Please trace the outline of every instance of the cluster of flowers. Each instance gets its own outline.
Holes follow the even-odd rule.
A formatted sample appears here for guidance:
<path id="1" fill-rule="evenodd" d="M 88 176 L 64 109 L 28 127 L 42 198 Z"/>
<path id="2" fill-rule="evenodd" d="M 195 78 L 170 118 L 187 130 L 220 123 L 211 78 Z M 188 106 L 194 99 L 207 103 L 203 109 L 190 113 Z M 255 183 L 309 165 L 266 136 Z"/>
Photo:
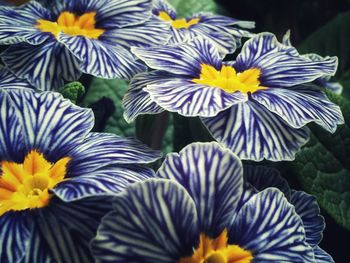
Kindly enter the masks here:
<path id="1" fill-rule="evenodd" d="M 1 162 L 0 191 L 0 262 L 145 262 L 217 263 L 280 262 L 333 262 L 332 258 L 318 246 L 322 238 L 324 222 L 315 198 L 305 193 L 292 190 L 276 171 L 268 168 L 243 166 L 240 160 L 293 160 L 295 154 L 308 139 L 307 123 L 314 122 L 333 132 L 344 120 L 339 107 L 330 102 L 318 83 L 325 83 L 337 70 L 337 57 L 323 58 L 314 54 L 300 55 L 290 42 L 288 33 L 280 43 L 272 33 L 253 34 L 247 31 L 255 24 L 209 13 L 199 13 L 187 18 L 177 18 L 175 10 L 164 0 L 70 0 L 42 1 L 37 0 L 18 7 L 0 6 L 0 45 L 10 45 L 1 55 L 4 65 L 0 70 L 0 158 Z M 83 73 L 108 79 L 119 78 L 131 80 L 129 90 L 123 100 L 126 121 L 133 121 L 139 114 L 156 114 L 166 110 L 190 117 L 199 117 L 217 142 L 190 144 L 178 154 L 170 153 L 156 173 L 143 165 L 158 160 L 162 155 L 134 139 L 122 138 L 112 134 L 91 132 L 95 119 L 91 110 L 76 106 L 56 92 L 65 82 L 79 79 Z M 224 61 L 225 55 L 233 53 L 240 47 L 242 37 L 247 39 L 235 61 Z M 329 88 L 340 88 L 328 83 Z"/>

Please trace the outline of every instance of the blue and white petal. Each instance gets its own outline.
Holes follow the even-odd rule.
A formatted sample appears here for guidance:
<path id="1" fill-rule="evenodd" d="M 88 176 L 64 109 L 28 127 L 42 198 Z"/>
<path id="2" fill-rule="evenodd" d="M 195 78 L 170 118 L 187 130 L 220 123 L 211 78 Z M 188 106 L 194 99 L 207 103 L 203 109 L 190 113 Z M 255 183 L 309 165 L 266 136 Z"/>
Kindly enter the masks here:
<path id="1" fill-rule="evenodd" d="M 76 58 L 81 61 L 80 68 L 83 72 L 98 77 L 110 79 L 118 78 L 131 79 L 136 74 L 146 71 L 146 67 L 141 63 L 135 60 L 135 59 L 128 50 L 119 45 L 111 45 L 98 40 L 90 39 L 83 36 L 70 36 L 63 33 L 60 33 L 58 38 L 60 42 L 64 44 L 69 51 L 73 53 Z"/>
<path id="2" fill-rule="evenodd" d="M 81 74 L 79 60 L 66 49 L 65 46 L 54 41 L 48 41 L 40 45 L 32 45 L 24 43 L 10 46 L 9 48 L 2 53 L 2 58 L 6 66 L 17 76 L 24 79 L 27 79 L 35 88 L 46 91 L 54 90 L 63 87 L 65 81 L 74 81 L 80 78 Z"/>
<path id="3" fill-rule="evenodd" d="M 176 19 L 176 10 L 167 2 L 169 1 L 163 0 L 154 0 L 153 5 L 153 11 L 152 9 L 153 14 L 158 15 L 162 11 L 166 12 L 172 19 Z"/>
<path id="4" fill-rule="evenodd" d="M 27 247 L 31 234 L 32 230 L 32 225 L 30 221 L 26 212 L 8 212 L 0 216 L 0 224 L 1 228 L 0 235 L 0 262 L 19 262 L 23 257 L 25 253 L 26 245 Z"/>
<path id="5" fill-rule="evenodd" d="M 320 209 L 317 202 L 316 198 L 313 196 L 301 191 L 292 191 L 291 200 L 290 198 L 290 203 L 294 205 L 297 213 L 301 218 L 303 222 L 304 227 L 306 234 L 306 239 L 310 246 L 315 247 L 321 242 L 322 238 L 322 233 L 325 228 L 325 222 L 323 216 L 320 215 Z"/>
<path id="6" fill-rule="evenodd" d="M 241 209 L 238 213 L 229 233 L 229 244 L 237 244 L 241 247 L 252 252 L 254 257 L 254 261 L 259 262 L 314 262 L 313 251 L 306 241 L 305 234 L 302 221 L 295 211 L 293 206 L 287 200 L 282 192 L 275 188 L 268 188 L 252 197 Z"/>
<path id="7" fill-rule="evenodd" d="M 74 147 L 84 139 L 92 128 L 94 124 L 94 118 L 91 110 L 78 107 L 73 104 L 68 100 L 63 98 L 59 93 L 48 92 L 38 93 L 28 89 L 19 89 L 6 91 L 12 101 L 12 106 L 18 119 L 19 124 L 22 128 L 23 142 L 23 146 L 29 151 L 35 148 L 46 156 L 51 162 L 55 162 L 66 155 L 69 150 Z"/>
<path id="8" fill-rule="evenodd" d="M 333 263 L 335 262 L 331 256 L 326 252 L 318 246 L 314 248 L 315 263 Z"/>
<path id="9" fill-rule="evenodd" d="M 201 38 L 196 38 L 196 39 L 188 43 L 180 45 L 175 45 L 151 47 L 132 47 L 131 50 L 136 56 L 142 60 L 151 68 L 165 71 L 173 74 L 186 76 L 194 78 L 199 76 L 201 71 L 201 65 L 206 64 L 211 65 L 218 69 L 221 69 L 222 58 L 217 49 L 212 43 L 205 39 Z"/>
<path id="10" fill-rule="evenodd" d="M 250 184 L 256 189 L 260 191 L 270 187 L 278 188 L 279 190 L 283 192 L 287 199 L 289 200 L 291 195 L 291 191 L 288 182 L 280 175 L 279 171 L 275 169 L 270 167 L 260 166 L 244 165 L 244 177 L 246 181 Z"/>
<path id="11" fill-rule="evenodd" d="M 8 68 L 1 66 L 0 67 L 0 89 L 5 89 L 20 88 L 24 88 L 33 89 L 34 87 L 28 83 L 28 81 L 24 79 L 20 79 L 13 74 Z"/>
<path id="12" fill-rule="evenodd" d="M 48 33 L 41 32 L 38 28 L 34 27 L 37 23 L 37 20 L 41 19 L 50 20 L 51 16 L 50 12 L 42 6 L 42 5 L 35 1 L 31 1 L 23 6 L 17 7 L 12 7 L 0 6 L 0 44 L 3 45 L 15 44 L 23 42 L 29 43 L 35 45 L 41 44 L 52 36 Z"/>
<path id="13" fill-rule="evenodd" d="M 161 22 L 157 19 L 153 18 L 141 24 L 136 26 L 119 28 L 113 29 L 106 31 L 100 38 L 100 40 L 112 44 L 110 45 L 116 44 L 120 45 L 126 49 L 128 49 L 132 46 L 141 46 L 162 45 L 166 44 L 171 37 L 169 25 Z"/>
<path id="14" fill-rule="evenodd" d="M 168 73 L 159 71 L 153 71 L 151 72 L 147 72 L 136 75 L 131 81 L 129 85 L 129 89 L 126 93 L 123 98 L 124 118 L 127 122 L 131 122 L 135 120 L 138 115 L 145 114 L 156 114 L 160 113 L 165 110 L 156 103 L 157 102 L 152 101 L 148 92 L 144 91 L 144 89 L 147 85 L 151 85 L 161 83 L 164 81 L 168 81 L 172 78 Z"/>
<path id="15" fill-rule="evenodd" d="M 151 100 L 157 103 L 161 107 L 171 112 L 176 112 L 187 117 L 214 117 L 220 112 L 236 104 L 247 101 L 248 99 L 247 95 L 240 92 L 228 93 L 219 88 L 209 86 L 195 83 L 188 79 L 174 79 L 173 80 L 165 81 L 161 83 L 148 85 L 144 90 L 150 94 Z"/>
<path id="16" fill-rule="evenodd" d="M 114 204 L 115 211 L 111 212 L 103 219 L 98 231 L 97 236 L 92 243 L 92 250 L 98 262 L 134 262 L 155 263 L 176 262 L 182 255 L 190 255 L 199 235 L 197 224 L 197 217 L 195 205 L 188 193 L 182 186 L 174 182 L 168 180 L 156 179 L 151 180 L 133 185 L 115 199 Z"/>
<path id="17" fill-rule="evenodd" d="M 301 85 L 286 89 L 278 88 L 263 90 L 251 94 L 252 98 L 264 106 L 270 111 L 278 115 L 290 125 L 295 128 L 300 128 L 311 122 L 314 122 L 321 126 L 328 131 L 334 133 L 337 128 L 337 125 L 344 124 L 344 119 L 340 107 L 330 101 L 326 95 L 319 88 L 309 85 Z"/>
<path id="18" fill-rule="evenodd" d="M 208 118 L 202 118 L 203 122 L 214 138 L 237 154 L 239 158 L 260 161 L 266 159 L 274 161 L 291 160 L 295 159 L 295 154 L 307 141 L 309 137 L 307 128 L 296 129 L 291 127 L 275 114 L 269 111 L 263 106 L 253 101 L 238 104 L 233 106 L 229 109 L 220 113 L 216 117 Z"/>
<path id="19" fill-rule="evenodd" d="M 259 68 L 262 72 L 260 78 L 261 86 L 270 87 L 289 87 L 314 81 L 320 77 L 328 75 L 334 75 L 336 71 L 338 63 L 338 59 L 335 57 L 327 57 L 319 61 L 313 61 L 306 57 L 300 55 L 296 55 L 297 52 L 294 47 L 284 45 L 278 42 L 275 36 L 270 33 L 261 33 L 247 41 L 244 45 L 241 52 L 236 59 L 235 67 L 237 71 L 241 72 L 250 68 Z"/>
<path id="20" fill-rule="evenodd" d="M 51 200 L 50 205 L 37 211 L 33 218 L 33 226 L 40 237 L 40 243 L 33 239 L 36 244 L 29 244 L 38 253 L 29 253 L 27 261 L 35 263 L 34 258 L 43 258 L 42 254 L 46 255 L 49 254 L 54 258 L 54 262 L 81 263 L 89 263 L 95 262 L 90 251 L 89 244 L 92 238 L 96 235 L 97 229 L 102 217 L 111 210 L 111 198 L 95 197 L 97 198 L 90 198 L 75 202 L 66 203 L 56 199 Z M 36 246 L 44 244 L 42 248 Z M 46 252 L 43 248 L 48 248 Z"/>
<path id="21" fill-rule="evenodd" d="M 198 215 L 198 224 L 201 232 L 205 233 L 212 237 L 217 237 L 230 222 L 237 205 L 241 197 L 243 188 L 243 174 L 242 165 L 239 159 L 230 151 L 214 143 L 193 143 L 186 147 L 178 154 L 174 153 L 168 154 L 165 160 L 157 173 L 157 177 L 168 179 L 180 183 L 187 191 L 195 202 Z"/>
<path id="22" fill-rule="evenodd" d="M 76 177 L 82 174 L 88 174 L 107 166 L 125 164 L 141 164 L 154 162 L 161 157 L 161 153 L 151 149 L 137 140 L 132 138 L 123 138 L 113 134 L 101 133 L 90 133 L 81 143 L 71 150 L 68 154 L 72 159 L 70 163 L 69 172 L 69 177 Z"/>

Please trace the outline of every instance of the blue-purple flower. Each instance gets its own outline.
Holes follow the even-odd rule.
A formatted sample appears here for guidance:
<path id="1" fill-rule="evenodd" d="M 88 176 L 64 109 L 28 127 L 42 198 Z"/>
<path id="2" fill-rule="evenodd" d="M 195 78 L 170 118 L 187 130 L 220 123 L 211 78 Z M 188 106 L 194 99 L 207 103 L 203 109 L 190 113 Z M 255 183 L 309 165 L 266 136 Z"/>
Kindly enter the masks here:
<path id="1" fill-rule="evenodd" d="M 145 71 L 145 66 L 136 60 L 129 50 L 130 46 L 139 46 L 166 43 L 170 37 L 169 26 L 154 19 L 150 19 L 152 15 L 152 0 L 93 0 L 89 1 L 81 0 L 72 1 L 68 0 L 51 1 L 48 6 L 44 7 L 37 1 L 32 1 L 19 7 L 0 7 L 0 44 L 12 44 L 1 56 L 6 66 L 19 77 L 27 79 L 34 86 L 42 90 L 53 90 L 63 86 L 64 82 L 76 80 L 84 73 L 108 79 L 119 78 L 130 79 L 134 74 Z"/>
<path id="2" fill-rule="evenodd" d="M 314 251 L 308 236 L 319 235 L 318 229 L 322 229 L 324 225 L 322 220 L 307 221 L 310 225 L 305 225 L 306 219 L 288 200 L 282 191 L 273 187 L 258 191 L 244 182 L 242 163 L 231 151 L 220 147 L 217 143 L 195 143 L 186 147 L 178 154 L 169 154 L 157 173 L 158 179 L 151 179 L 128 187 L 126 191 L 117 196 L 114 202 L 114 210 L 105 216 L 92 243 L 93 253 L 98 262 L 138 262 L 147 263 L 160 262 L 197 263 L 201 262 L 226 263 L 238 262 L 242 263 L 257 262 L 317 262 Z M 300 200 L 307 197 L 298 195 L 296 203 Z M 312 216 L 318 220 L 318 213 Z"/>
<path id="3" fill-rule="evenodd" d="M 178 113 L 184 116 L 193 117 L 199 116 L 214 138 L 233 151 L 242 159 L 250 159 L 259 161 L 265 158 L 273 161 L 284 160 L 293 160 L 295 154 L 308 139 L 308 131 L 305 125 L 313 121 L 333 133 L 339 124 L 344 122 L 340 108 L 329 101 L 322 89 L 312 84 L 313 81 L 322 77 L 335 74 L 337 67 L 337 57 L 326 57 L 317 61 L 299 54 L 295 48 L 278 42 L 272 33 L 261 33 L 247 41 L 235 61 L 223 61 L 223 56 L 212 43 L 200 37 L 190 43 L 177 46 L 135 48 L 131 50 L 154 71 L 139 74 L 131 81 L 130 88 L 124 99 L 125 119 L 131 121 L 140 114 L 149 113 L 154 114 L 165 110 Z"/>
<path id="4" fill-rule="evenodd" d="M 109 196 L 114 195 L 131 183 L 155 176 L 153 171 L 140 165 L 151 162 L 159 158 L 159 153 L 148 148 L 136 140 L 121 138 L 112 134 L 96 133 L 90 131 L 94 124 L 94 118 L 91 110 L 77 107 L 57 93 L 49 92 L 38 93 L 29 89 L 7 87 L 0 90 L 0 163 L 1 167 L 0 182 L 0 262 L 93 262 L 89 247 L 90 240 L 94 235 L 101 218 L 110 208 Z"/>
<path id="5" fill-rule="evenodd" d="M 220 52 L 227 53 L 233 53 L 241 44 L 241 37 L 251 37 L 253 34 L 243 29 L 250 29 L 254 27 L 254 22 L 247 21 L 243 21 L 220 15 L 204 12 L 197 13 L 187 18 L 178 18 L 176 11 L 166 0 L 156 0 L 153 9 L 153 14 L 163 21 L 171 25 L 172 36 L 169 41 L 169 44 L 177 44 L 187 42 L 196 37 L 201 36 L 212 42 L 216 45 Z"/>

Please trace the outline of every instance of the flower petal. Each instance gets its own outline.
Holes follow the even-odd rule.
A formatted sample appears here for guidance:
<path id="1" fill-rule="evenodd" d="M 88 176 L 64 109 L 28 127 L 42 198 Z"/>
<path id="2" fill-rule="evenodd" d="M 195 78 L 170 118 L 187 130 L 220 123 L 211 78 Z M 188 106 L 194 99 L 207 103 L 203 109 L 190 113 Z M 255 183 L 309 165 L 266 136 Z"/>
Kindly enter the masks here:
<path id="1" fill-rule="evenodd" d="M 180 45 L 173 45 L 150 47 L 132 47 L 131 50 L 136 56 L 142 60 L 151 68 L 165 71 L 173 74 L 189 76 L 194 78 L 199 76 L 201 71 L 201 65 L 206 64 L 211 65 L 217 68 L 221 68 L 222 58 L 219 54 L 215 46 L 208 40 L 201 38 L 197 38 L 188 43 Z"/>
<path id="2" fill-rule="evenodd" d="M 334 75 L 336 71 L 338 62 L 337 57 L 327 57 L 320 61 L 313 61 L 306 57 L 298 55 L 297 57 L 295 48 L 279 43 L 274 35 L 270 33 L 261 33 L 247 41 L 244 45 L 241 52 L 236 59 L 235 67 L 239 72 L 252 68 L 256 68 L 261 69 L 262 72 L 260 78 L 261 85 L 267 87 L 289 87 L 305 83 L 311 82 L 316 79 L 325 75 Z"/>
<path id="3" fill-rule="evenodd" d="M 257 161 L 261 161 L 265 158 L 272 161 L 293 160 L 296 152 L 307 142 L 309 136 L 307 128 L 297 129 L 291 127 L 278 116 L 270 112 L 263 106 L 253 101 L 238 104 L 212 118 L 202 118 L 202 120 L 215 139 L 222 143 L 237 154 L 242 159 L 249 159 Z"/>
<path id="4" fill-rule="evenodd" d="M 3 45 L 15 44 L 23 42 L 29 43 L 33 45 L 37 45 L 42 43 L 46 40 L 51 37 L 51 34 L 42 32 L 35 27 L 37 20 L 42 19 L 50 20 L 51 16 L 50 12 L 42 6 L 42 5 L 35 1 L 30 1 L 30 2 L 19 7 L 12 7 L 0 6 L 0 44 Z"/>
<path id="5" fill-rule="evenodd" d="M 112 196 L 124 190 L 129 184 L 147 179 L 155 176 L 155 175 L 152 169 L 140 167 L 136 165 L 130 166 L 112 166 L 79 176 L 66 180 L 55 187 L 56 188 L 51 191 L 62 200 L 66 202 L 70 202 L 84 198 L 96 196 L 106 196 L 110 195 Z"/>
<path id="6" fill-rule="evenodd" d="M 320 209 L 317 202 L 316 198 L 313 196 L 301 191 L 292 191 L 290 202 L 292 204 L 295 206 L 296 211 L 301 218 L 303 222 L 304 227 L 306 234 L 306 240 L 312 247 L 316 246 L 321 242 L 322 238 L 322 233 L 325 228 L 325 222 L 323 216 L 320 215 Z"/>
<path id="7" fill-rule="evenodd" d="M 12 104 L 23 132 L 23 146 L 28 150 L 37 149 L 47 157 L 51 162 L 55 162 L 62 157 L 67 155 L 68 150 L 75 146 L 77 143 L 82 141 L 92 128 L 94 124 L 94 118 L 91 110 L 78 107 L 73 104 L 68 100 L 64 99 L 60 94 L 52 92 L 35 93 L 35 91 L 22 89 L 6 91 L 12 100 Z"/>
<path id="8" fill-rule="evenodd" d="M 228 93 L 219 88 L 194 83 L 190 80 L 182 79 L 174 79 L 169 81 L 164 81 L 161 83 L 148 85 L 144 90 L 148 92 L 152 101 L 154 101 L 160 106 L 170 112 L 176 112 L 187 117 L 194 117 L 198 116 L 203 117 L 211 117 L 215 116 L 220 112 L 230 107 L 235 104 L 246 101 L 248 99 L 247 95 L 240 92 Z"/>
<path id="9" fill-rule="evenodd" d="M 24 212 L 8 212 L 0 216 L 0 223 L 1 227 L 0 236 L 0 262 L 19 262 L 23 257 L 25 253 L 25 249 L 28 243 L 31 236 L 31 232 L 32 226 L 28 217 L 28 213 Z"/>
<path id="10" fill-rule="evenodd" d="M 54 258 L 56 262 L 79 263 L 85 263 L 94 262 L 93 258 L 90 251 L 89 243 L 96 234 L 97 228 L 102 217 L 111 210 L 111 198 L 99 198 L 90 198 L 75 202 L 66 203 L 56 199 L 51 200 L 50 205 L 43 209 L 40 209 L 34 218 L 34 226 L 39 234 L 42 243 L 47 250 L 35 247 L 39 250 L 37 253 L 28 254 L 34 257 L 39 257 L 43 258 L 43 254 L 50 253 Z M 29 258 L 28 262 L 37 262 L 35 261 L 29 261 L 34 258 Z"/>
<path id="11" fill-rule="evenodd" d="M 130 82 L 129 89 L 123 97 L 124 119 L 128 122 L 134 121 L 137 116 L 143 114 L 156 114 L 160 113 L 164 111 L 157 103 L 151 100 L 149 93 L 143 90 L 147 85 L 151 85 L 168 81 L 170 77 L 167 73 L 165 73 L 158 71 L 154 71 L 152 72 L 147 72 L 136 75 Z"/>
<path id="12" fill-rule="evenodd" d="M 19 44 L 10 46 L 2 55 L 2 58 L 6 66 L 16 75 L 21 78 L 27 79 L 35 88 L 46 91 L 47 90 L 55 90 L 64 86 L 64 81 L 73 81 L 79 79 L 81 72 L 79 68 L 79 61 L 62 45 L 54 41 L 48 41 L 42 44 L 34 46 L 29 44 Z"/>
<path id="13" fill-rule="evenodd" d="M 228 224 L 231 220 L 236 207 L 241 197 L 243 186 L 243 174 L 242 165 L 239 159 L 230 151 L 220 147 L 218 143 L 193 143 L 186 147 L 178 154 L 173 153 L 168 155 L 157 173 L 157 177 L 161 178 L 170 179 L 179 183 L 186 188 L 187 192 L 190 194 L 196 205 L 198 216 L 200 231 L 208 234 L 213 237 L 217 237 Z"/>
<path id="14" fill-rule="evenodd" d="M 332 257 L 326 252 L 318 246 L 314 248 L 315 262 L 318 263 L 334 263 L 334 261 Z"/>
<path id="15" fill-rule="evenodd" d="M 113 45 L 97 40 L 92 39 L 82 36 L 70 36 L 60 32 L 59 37 L 59 41 L 62 43 L 82 62 L 80 67 L 83 72 L 98 77 L 110 79 L 118 78 L 131 79 L 136 74 L 146 71 L 146 67 L 141 63 L 136 61 L 129 51 L 119 45 Z"/>
<path id="16" fill-rule="evenodd" d="M 168 180 L 155 179 L 136 184 L 132 186 L 125 192 L 117 197 L 114 204 L 115 211 L 108 214 L 103 220 L 99 228 L 97 236 L 92 243 L 92 250 L 98 262 L 142 262 L 146 263 L 161 262 L 176 262 L 181 256 L 191 254 L 196 241 L 195 239 L 199 236 L 197 225 L 197 217 L 194 203 L 184 188 L 180 185 Z"/>
<path id="17" fill-rule="evenodd" d="M 274 188 L 268 188 L 253 196 L 240 210 L 232 226 L 229 236 L 229 243 L 238 245 L 245 249 L 253 252 L 254 261 L 259 262 L 280 262 L 284 261 L 291 262 L 313 262 L 313 253 L 312 249 L 305 240 L 305 234 L 302 222 L 300 218 L 295 212 L 294 207 L 288 203 L 282 192 Z"/>
<path id="18" fill-rule="evenodd" d="M 338 125 L 345 123 L 340 107 L 330 101 L 326 95 L 321 90 L 310 85 L 305 85 L 301 86 L 298 86 L 287 89 L 270 89 L 256 92 L 251 95 L 253 99 L 263 105 L 270 111 L 275 113 L 287 122 L 291 126 L 295 128 L 301 128 L 310 122 L 314 122 L 320 125 L 328 131 L 334 133 Z"/>
<path id="19" fill-rule="evenodd" d="M 0 89 L 5 89 L 20 88 L 24 88 L 33 89 L 34 87 L 28 83 L 25 79 L 20 79 L 13 74 L 9 69 L 2 66 L 0 66 Z"/>
<path id="20" fill-rule="evenodd" d="M 270 167 L 260 166 L 244 165 L 244 176 L 245 180 L 255 188 L 260 191 L 270 187 L 274 187 L 278 189 L 283 192 L 287 199 L 289 200 L 291 195 L 291 190 L 287 181 L 280 175 L 279 171 L 275 169 Z"/>

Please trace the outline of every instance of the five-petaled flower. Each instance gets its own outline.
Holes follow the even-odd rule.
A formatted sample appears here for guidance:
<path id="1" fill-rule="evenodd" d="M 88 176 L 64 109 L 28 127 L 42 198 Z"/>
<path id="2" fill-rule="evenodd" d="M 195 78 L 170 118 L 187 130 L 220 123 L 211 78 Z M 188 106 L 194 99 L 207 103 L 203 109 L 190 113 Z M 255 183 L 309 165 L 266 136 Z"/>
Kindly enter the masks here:
<path id="1" fill-rule="evenodd" d="M 159 159 L 159 153 L 150 149 L 133 139 L 124 139 L 112 134 L 90 132 L 94 124 L 94 118 L 91 110 L 77 107 L 57 93 L 49 92 L 37 93 L 33 90 L 6 87 L 0 91 L 0 164 L 1 168 L 0 181 L 0 262 L 93 262 L 92 257 L 89 251 L 89 242 L 93 237 L 101 218 L 110 208 L 109 196 L 113 195 L 124 189 L 128 184 L 155 176 L 153 171 L 140 165 Z"/>
<path id="2" fill-rule="evenodd" d="M 321 237 L 324 223 L 319 214 L 319 210 L 311 212 L 311 219 L 305 224 L 310 217 L 303 217 L 299 212 L 309 212 L 305 207 L 299 205 L 310 197 L 298 193 L 292 199 L 296 207 L 289 203 L 283 192 L 271 186 L 258 191 L 243 181 L 243 168 L 239 159 L 230 151 L 221 147 L 216 143 L 194 143 L 184 148 L 179 154 L 173 153 L 169 154 L 157 173 L 157 178 L 134 184 L 114 200 L 114 209 L 103 219 L 96 238 L 92 241 L 92 251 L 98 262 L 136 262 L 151 263 L 156 262 L 193 263 L 208 262 L 212 263 L 287 262 L 315 262 L 315 252 L 308 239 Z M 312 198 L 309 206 L 314 206 Z M 321 230 L 316 229 L 320 226 Z"/>
<path id="3" fill-rule="evenodd" d="M 254 22 L 247 21 L 243 21 L 220 15 L 205 12 L 197 13 L 187 18 L 178 18 L 175 10 L 166 0 L 156 0 L 153 9 L 153 14 L 163 21 L 171 25 L 172 36 L 169 41 L 169 44 L 178 44 L 190 41 L 191 40 L 196 37 L 201 36 L 212 42 L 216 45 L 220 52 L 227 53 L 233 53 L 241 44 L 241 37 L 250 37 L 254 34 L 240 28 L 250 29 L 254 27 Z"/>
<path id="4" fill-rule="evenodd" d="M 261 33 L 247 41 L 235 61 L 223 61 L 223 57 L 212 43 L 202 38 L 198 38 L 188 44 L 173 46 L 135 48 L 131 50 L 154 71 L 136 75 L 130 85 L 130 89 L 124 98 L 125 118 L 130 121 L 140 114 L 149 113 L 158 113 L 166 110 L 186 116 L 199 116 L 214 138 L 233 151 L 242 159 L 250 159 L 259 161 L 265 158 L 271 160 L 293 160 L 295 154 L 308 139 L 308 131 L 305 125 L 310 122 L 315 122 L 330 132 L 334 132 L 339 124 L 344 122 L 340 108 L 329 101 L 321 88 L 314 86 L 311 82 L 324 76 L 335 75 L 337 64 L 337 57 L 327 57 L 317 61 L 299 54 L 295 48 L 278 42 L 275 36 L 269 33 Z"/>
<path id="5" fill-rule="evenodd" d="M 34 86 L 43 90 L 53 90 L 63 86 L 64 80 L 69 81 L 77 80 L 81 76 L 81 72 L 104 78 L 131 78 L 134 74 L 145 71 L 145 66 L 134 58 L 129 50 L 130 46 L 139 46 L 166 43 L 170 36 L 169 25 L 161 22 L 157 19 L 152 19 L 152 0 L 92 0 L 88 1 L 78 0 L 73 1 L 67 0 L 52 1 L 46 8 L 34 0 L 20 7 L 0 6 L 0 44 L 12 44 L 2 55 L 3 62 L 19 77 L 27 79 Z"/>

